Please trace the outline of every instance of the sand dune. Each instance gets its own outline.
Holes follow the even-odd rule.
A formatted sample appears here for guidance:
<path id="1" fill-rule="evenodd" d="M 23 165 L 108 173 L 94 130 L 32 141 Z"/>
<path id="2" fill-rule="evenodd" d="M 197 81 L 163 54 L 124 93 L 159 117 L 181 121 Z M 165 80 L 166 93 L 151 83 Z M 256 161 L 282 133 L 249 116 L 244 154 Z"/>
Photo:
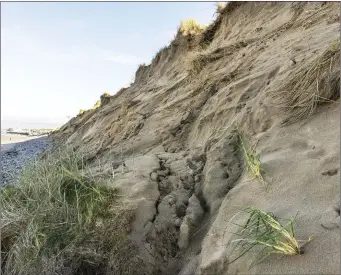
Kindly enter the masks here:
<path id="1" fill-rule="evenodd" d="M 129 272 L 113 272 L 110 268 L 120 262 L 116 259 L 108 263 L 105 274 L 133 274 L 131 267 L 135 264 L 140 274 L 228 275 L 253 274 L 340 274 L 340 184 L 339 128 L 340 112 L 339 105 L 340 87 L 340 3 L 332 2 L 317 3 L 307 2 L 231 2 L 219 15 L 216 21 L 201 35 L 186 36 L 179 33 L 171 43 L 157 54 L 150 65 L 140 65 L 133 83 L 105 101 L 96 109 L 90 109 L 73 118 L 56 133 L 52 134 L 55 141 L 74 146 L 88 165 L 92 176 L 105 179 L 119 194 L 116 202 L 121 207 L 127 205 L 134 207 L 136 215 L 130 232 L 134 247 L 123 262 L 129 262 Z M 251 263 L 260 251 L 252 250 L 242 258 L 237 257 L 239 252 L 229 245 L 239 237 L 229 219 L 235 216 L 237 208 L 253 207 L 271 213 L 282 223 L 299 213 L 295 227 L 298 240 L 314 238 L 295 254 L 278 257 L 273 254 L 251 269 Z M 255 176 L 249 166 L 254 160 L 262 172 L 262 178 Z M 142 259 L 146 267 L 145 274 L 139 261 L 133 261 L 133 256 Z M 243 138 L 249 146 L 249 154 L 242 151 Z M 267 224 L 256 229 L 269 230 Z M 86 239 L 90 243 L 96 243 L 91 239 Z"/>

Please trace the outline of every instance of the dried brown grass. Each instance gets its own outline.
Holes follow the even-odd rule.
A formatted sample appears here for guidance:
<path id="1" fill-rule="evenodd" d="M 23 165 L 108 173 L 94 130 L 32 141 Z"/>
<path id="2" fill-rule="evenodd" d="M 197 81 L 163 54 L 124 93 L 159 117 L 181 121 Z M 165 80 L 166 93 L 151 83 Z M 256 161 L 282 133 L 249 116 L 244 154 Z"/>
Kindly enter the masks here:
<path id="1" fill-rule="evenodd" d="M 224 9 L 228 4 L 227 2 L 217 2 L 216 5 L 216 12 L 217 14 L 221 14 L 222 13 Z"/>
<path id="2" fill-rule="evenodd" d="M 293 77 L 291 81 L 282 89 L 283 91 L 276 99 L 280 102 L 280 106 L 285 108 L 287 113 L 287 117 L 282 124 L 286 125 L 306 118 L 313 114 L 318 106 L 324 103 L 335 102 L 340 96 L 340 39 L 333 41 L 333 42 L 323 54 L 317 58 L 310 64 Z"/>
<path id="3" fill-rule="evenodd" d="M 207 55 L 206 51 L 205 51 L 196 50 L 191 52 L 185 57 L 184 63 L 185 69 L 188 73 L 189 77 L 192 78 L 196 76 L 201 72 L 203 68 L 207 63 Z"/>
<path id="4" fill-rule="evenodd" d="M 202 33 L 206 28 L 205 26 L 198 23 L 194 20 L 192 19 L 188 19 L 183 21 L 182 21 L 180 25 L 179 32 L 184 36 L 193 35 L 197 35 Z"/>

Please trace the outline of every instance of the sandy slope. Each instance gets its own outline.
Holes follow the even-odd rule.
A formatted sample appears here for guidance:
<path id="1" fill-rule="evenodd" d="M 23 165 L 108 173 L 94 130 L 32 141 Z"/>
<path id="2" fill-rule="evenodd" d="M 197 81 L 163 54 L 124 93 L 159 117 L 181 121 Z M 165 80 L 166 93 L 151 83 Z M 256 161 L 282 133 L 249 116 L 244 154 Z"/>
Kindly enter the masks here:
<path id="1" fill-rule="evenodd" d="M 203 35 L 194 38 L 178 36 L 169 46 L 157 54 L 151 65 L 139 67 L 134 84 L 120 91 L 98 109 L 88 111 L 70 121 L 53 135 L 55 139 L 73 145 L 85 154 L 92 165 L 94 174 L 110 175 L 109 183 L 119 188 L 124 196 L 122 203 L 132 202 L 137 205 L 138 216 L 132 236 L 139 246 L 139 253 L 157 269 L 159 274 L 193 274 L 340 274 L 339 202 L 339 116 L 340 56 L 339 51 L 340 3 L 283 2 L 249 3 L 232 4 Z M 234 236 L 223 231 L 232 230 L 229 220 L 235 213 L 235 206 L 244 207 L 252 205 L 274 213 L 279 217 L 291 218 L 299 211 L 297 234 L 300 239 L 314 239 L 306 246 L 304 255 L 280 258 L 273 256 L 251 270 L 246 270 L 253 256 L 249 255 L 229 266 L 230 248 L 226 245 Z M 244 133 L 250 144 L 256 144 L 270 189 L 266 192 L 260 182 L 247 180 L 249 176 L 245 168 L 234 128 Z M 310 118 L 297 116 L 314 101 L 304 102 L 293 110 L 289 106 L 283 107 L 283 98 L 296 102 L 316 94 L 328 98 L 327 103 L 314 109 Z M 200 57 L 202 62 L 192 75 L 188 66 L 191 56 Z M 120 176 L 121 153 L 127 167 L 127 173 Z M 299 118 L 287 126 L 282 124 L 292 118 Z M 114 168 L 116 177 L 112 178 Z"/>
<path id="2" fill-rule="evenodd" d="M 308 123 L 304 125 L 298 124 L 285 128 L 274 129 L 271 134 L 264 134 L 259 143 L 262 164 L 265 171 L 265 180 L 270 186 L 268 192 L 262 183 L 256 180 L 247 181 L 251 177 L 247 172 L 237 186 L 225 198 L 219 210 L 219 214 L 204 241 L 202 252 L 202 269 L 210 270 L 214 268 L 222 274 L 339 274 L 340 262 L 340 238 L 339 233 L 340 219 L 339 186 L 340 176 L 339 172 L 340 150 L 338 141 L 340 137 L 339 128 L 339 106 L 325 108 Z M 274 255 L 248 272 L 247 268 L 254 258 L 250 254 L 242 261 L 226 268 L 223 263 L 228 259 L 229 251 L 234 246 L 228 246 L 229 241 L 236 237 L 228 231 L 228 221 L 237 212 L 236 208 L 250 206 L 274 213 L 278 217 L 286 219 L 292 218 L 299 212 L 297 223 L 296 233 L 299 239 L 306 240 L 313 236 L 313 240 L 304 247 L 305 253 L 297 257 L 289 256 L 281 258 Z M 230 259 L 234 258 L 237 254 L 232 254 Z"/>

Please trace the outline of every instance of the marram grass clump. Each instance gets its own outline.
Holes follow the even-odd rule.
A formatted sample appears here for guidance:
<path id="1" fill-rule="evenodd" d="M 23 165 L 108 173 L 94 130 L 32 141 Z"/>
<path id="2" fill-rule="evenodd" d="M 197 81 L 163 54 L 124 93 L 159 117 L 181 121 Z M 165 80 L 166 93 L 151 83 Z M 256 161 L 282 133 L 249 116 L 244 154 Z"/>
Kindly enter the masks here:
<path id="1" fill-rule="evenodd" d="M 3 274 L 23 275 L 44 274 L 83 274 L 94 269 L 104 268 L 107 264 L 107 258 L 115 251 L 119 260 L 119 252 L 126 246 L 129 227 L 133 216 L 131 210 L 115 207 L 116 191 L 95 179 L 88 173 L 81 158 L 70 149 L 66 149 L 46 156 L 45 160 L 39 160 L 24 170 L 16 184 L 3 187 L 1 191 L 1 267 Z"/>
<path id="2" fill-rule="evenodd" d="M 246 165 L 248 170 L 252 176 L 253 176 L 251 180 L 256 179 L 258 179 L 265 184 L 264 178 L 263 178 L 262 174 L 263 170 L 261 166 L 260 157 L 260 155 L 256 152 L 255 147 L 255 146 L 251 148 L 252 147 L 248 146 L 243 136 L 239 132 L 239 141 L 241 150 L 244 157 L 245 165 Z"/>
<path id="3" fill-rule="evenodd" d="M 82 115 L 86 110 L 82 109 L 80 109 L 78 113 L 78 115 Z"/>
<path id="4" fill-rule="evenodd" d="M 193 35 L 191 36 L 197 35 L 202 33 L 206 28 L 205 26 L 198 23 L 194 20 L 192 19 L 189 19 L 182 21 L 180 25 L 179 32 L 184 36 Z"/>
<path id="5" fill-rule="evenodd" d="M 275 96 L 280 103 L 279 107 L 283 107 L 287 112 L 287 117 L 283 123 L 285 125 L 299 121 L 307 118 L 313 114 L 319 105 L 326 103 L 332 103 L 339 99 L 340 95 L 340 38 L 334 40 L 324 52 L 306 67 L 300 70 L 297 74 L 293 76 L 292 80 L 284 87 L 279 95 Z"/>
<path id="6" fill-rule="evenodd" d="M 240 229 L 235 233 L 239 238 L 232 241 L 232 244 L 237 243 L 232 251 L 237 250 L 237 257 L 230 261 L 231 263 L 239 259 L 254 248 L 259 248 L 258 253 L 250 268 L 259 263 L 272 254 L 278 254 L 291 256 L 303 254 L 303 246 L 307 243 L 311 241 L 311 237 L 307 240 L 303 241 L 297 239 L 294 229 L 295 220 L 297 215 L 293 218 L 289 220 L 286 224 L 282 225 L 272 213 L 268 213 L 251 207 L 241 210 L 229 221 Z M 246 224 L 235 223 L 234 220 L 238 214 L 247 214 Z"/>
<path id="7" fill-rule="evenodd" d="M 112 96 L 108 93 L 106 92 L 102 94 L 101 97 L 110 97 Z"/>
<path id="8" fill-rule="evenodd" d="M 91 109 L 92 110 L 94 110 L 100 107 L 102 102 L 100 101 L 102 100 L 97 100 L 95 104 Z"/>
<path id="9" fill-rule="evenodd" d="M 87 110 L 81 109 L 80 110 L 78 114 L 79 115 L 80 115 L 86 112 L 87 111 L 91 110 L 95 110 L 102 106 L 104 100 L 110 99 L 111 95 L 108 93 L 103 93 L 100 97 L 100 99 L 96 101 L 96 102 L 91 109 Z"/>
<path id="10" fill-rule="evenodd" d="M 228 4 L 227 2 L 217 2 L 216 5 L 216 12 L 217 14 L 221 14 L 222 13 L 224 9 Z"/>

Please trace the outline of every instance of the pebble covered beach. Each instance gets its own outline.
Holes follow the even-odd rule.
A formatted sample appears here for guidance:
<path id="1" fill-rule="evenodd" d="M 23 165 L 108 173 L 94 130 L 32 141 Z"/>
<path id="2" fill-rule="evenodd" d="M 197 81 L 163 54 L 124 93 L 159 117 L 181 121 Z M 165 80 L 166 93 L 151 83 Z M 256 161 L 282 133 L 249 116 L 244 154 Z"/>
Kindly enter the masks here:
<path id="1" fill-rule="evenodd" d="M 22 139 L 22 137 L 12 136 L 5 136 L 1 135 L 1 149 L 0 153 L 1 161 L 1 169 L 0 186 L 11 183 L 15 183 L 15 181 L 19 176 L 21 171 L 29 162 L 33 160 L 41 153 L 49 147 L 50 142 L 47 136 L 43 136 L 39 137 Z M 11 143 L 13 140 L 18 142 Z"/>

